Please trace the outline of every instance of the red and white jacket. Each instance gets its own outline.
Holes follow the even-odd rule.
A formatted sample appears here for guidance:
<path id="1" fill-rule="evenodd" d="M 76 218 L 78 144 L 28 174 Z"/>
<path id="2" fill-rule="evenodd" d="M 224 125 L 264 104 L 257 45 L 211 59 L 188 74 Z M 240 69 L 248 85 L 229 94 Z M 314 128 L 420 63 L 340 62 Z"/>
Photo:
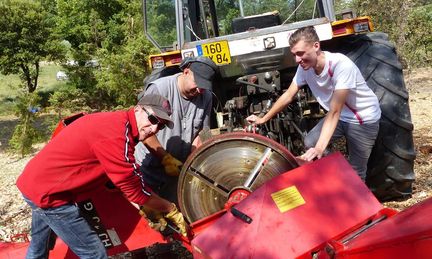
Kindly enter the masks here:
<path id="1" fill-rule="evenodd" d="M 151 195 L 151 190 L 146 187 L 134 158 L 134 148 L 137 143 L 139 136 L 133 107 L 127 111 L 108 112 L 89 114 L 78 119 L 66 127 L 47 144 L 27 165 L 17 181 L 17 187 L 23 194 L 39 207 L 44 208 L 56 207 L 76 201 L 76 196 L 81 193 L 92 189 L 96 186 L 103 184 L 110 180 L 122 191 L 129 200 L 140 205 L 144 204 Z"/>

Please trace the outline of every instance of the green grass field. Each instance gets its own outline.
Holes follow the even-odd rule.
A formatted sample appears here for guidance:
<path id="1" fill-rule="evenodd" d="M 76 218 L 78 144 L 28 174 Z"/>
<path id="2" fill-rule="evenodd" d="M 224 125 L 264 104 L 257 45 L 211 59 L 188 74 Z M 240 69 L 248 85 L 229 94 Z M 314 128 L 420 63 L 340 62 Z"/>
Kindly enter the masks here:
<path id="1" fill-rule="evenodd" d="M 22 83 L 17 75 L 7 75 L 0 74 L 0 115 L 9 115 L 13 114 L 14 102 L 16 98 L 21 92 L 23 88 Z M 37 92 L 52 92 L 66 84 L 66 81 L 56 81 L 56 73 L 60 70 L 62 70 L 62 67 L 54 64 L 48 64 L 42 63 L 41 65 L 39 77 L 38 82 Z"/>

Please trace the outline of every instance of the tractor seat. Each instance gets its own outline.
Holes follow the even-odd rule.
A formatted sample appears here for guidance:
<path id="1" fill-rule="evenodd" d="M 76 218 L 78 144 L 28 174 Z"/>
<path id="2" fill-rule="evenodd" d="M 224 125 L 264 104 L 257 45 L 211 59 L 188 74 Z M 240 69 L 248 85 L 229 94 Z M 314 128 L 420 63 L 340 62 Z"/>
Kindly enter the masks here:
<path id="1" fill-rule="evenodd" d="M 274 11 L 272 12 L 268 12 L 263 14 L 243 17 L 235 18 L 232 22 L 232 28 L 234 33 L 244 32 L 250 30 L 269 27 L 276 26 L 281 24 L 281 19 L 278 11 Z"/>

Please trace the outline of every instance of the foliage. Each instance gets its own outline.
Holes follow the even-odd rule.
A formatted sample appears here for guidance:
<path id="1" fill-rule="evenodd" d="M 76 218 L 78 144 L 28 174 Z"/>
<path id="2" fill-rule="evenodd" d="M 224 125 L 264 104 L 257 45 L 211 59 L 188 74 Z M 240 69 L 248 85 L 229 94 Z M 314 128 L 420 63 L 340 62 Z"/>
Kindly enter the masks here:
<path id="1" fill-rule="evenodd" d="M 395 44 L 401 55 L 403 64 L 407 67 L 415 67 L 430 64 L 430 47 L 432 43 L 430 32 L 432 29 L 432 17 L 430 4 L 426 6 L 427 1 L 421 0 L 407 0 L 403 1 L 395 0 L 354 0 L 352 6 L 357 12 L 358 15 L 369 15 L 372 19 L 376 30 L 385 32 Z M 382 10 L 386 10 L 384 13 Z"/>
<path id="2" fill-rule="evenodd" d="M 152 48 L 142 32 L 138 37 L 129 39 L 124 45 L 118 48 L 116 52 L 110 53 L 105 51 L 100 54 L 101 59 L 104 69 L 99 70 L 96 75 L 98 79 L 97 87 L 103 89 L 108 92 L 109 95 L 115 97 L 118 106 L 125 107 L 135 104 L 137 93 L 142 90 L 143 80 L 147 72 L 147 66 L 148 54 L 143 50 Z"/>
<path id="3" fill-rule="evenodd" d="M 15 74 L 19 74 L 21 79 L 25 84 L 28 92 L 31 93 L 35 91 L 38 85 L 38 81 L 40 65 L 39 62 L 43 60 L 59 60 L 63 58 L 63 47 L 60 43 L 58 36 L 53 31 L 54 24 L 45 10 L 37 1 L 23 0 L 13 0 L 0 3 L 0 26 L 2 29 L 0 32 L 0 70 L 4 75 Z"/>
<path id="4" fill-rule="evenodd" d="M 146 19 L 148 24 L 148 28 L 146 28 L 148 32 L 161 47 L 171 47 L 176 40 L 176 22 L 174 1 L 170 0 L 154 0 L 152 1 L 148 1 L 147 6 L 147 15 Z"/>
<path id="5" fill-rule="evenodd" d="M 96 76 L 98 81 L 97 88 L 106 92 L 114 101 L 111 106 L 126 107 L 136 104 L 136 91 L 141 91 L 144 78 L 148 72 L 147 62 L 149 53 L 155 51 L 151 44 L 144 36 L 143 23 L 141 12 L 141 4 L 138 2 L 131 2 L 118 14 L 120 23 L 116 24 L 117 30 L 122 32 L 125 36 L 122 42 L 111 49 L 111 51 L 105 48 L 101 48 L 98 52 L 98 57 L 103 68 L 97 71 Z"/>
<path id="6" fill-rule="evenodd" d="M 399 0 L 356 0 L 354 6 L 357 11 L 357 15 L 366 15 L 371 16 L 374 23 L 375 28 L 379 31 L 385 32 L 389 34 L 390 38 L 395 39 L 397 35 L 400 35 L 401 27 L 406 23 L 406 19 L 407 15 L 399 15 L 402 14 L 406 14 L 409 8 L 412 7 L 414 0 L 399 1 Z M 387 10 L 384 13 L 383 10 Z"/>
<path id="7" fill-rule="evenodd" d="M 223 25 L 222 26 L 221 35 L 225 35 L 232 34 L 233 32 L 232 24 L 232 20 L 240 16 L 240 14 L 239 10 L 235 9 L 230 9 L 227 14 L 225 18 L 219 23 Z"/>
<path id="8" fill-rule="evenodd" d="M 432 64 L 432 33 L 431 35 L 432 27 L 432 4 L 424 6 L 420 6 L 413 9 L 410 13 L 408 17 L 408 23 L 407 30 L 405 34 L 406 43 L 401 46 L 397 46 L 400 48 L 402 55 L 407 62 L 410 67 L 420 67 L 427 66 Z"/>
<path id="9" fill-rule="evenodd" d="M 64 37 L 71 45 L 71 56 L 74 61 L 64 65 L 69 78 L 71 93 L 66 94 L 67 89 L 63 90 L 62 95 L 71 97 L 70 94 L 76 93 L 79 100 L 85 99 L 86 106 L 99 110 L 128 106 L 135 101 L 134 89 L 141 85 L 144 77 L 147 72 L 146 65 L 148 53 L 153 49 L 143 35 L 141 1 L 130 1 L 122 0 L 108 1 L 104 0 L 90 1 L 72 0 L 74 1 L 58 0 L 58 29 L 63 33 Z M 53 103 L 59 103 L 53 99 Z M 56 107 L 60 109 L 61 105 Z"/>
<path id="10" fill-rule="evenodd" d="M 23 88 L 23 92 L 16 102 L 16 114 L 20 117 L 20 121 L 15 128 L 10 144 L 11 148 L 17 150 L 23 156 L 31 151 L 31 147 L 33 142 L 38 140 L 39 134 L 32 124 L 35 120 L 37 111 L 33 108 L 38 106 L 41 99 L 36 93 L 40 71 L 40 61 L 59 60 L 63 59 L 63 47 L 58 36 L 53 29 L 55 25 L 51 14 L 45 11 L 45 9 L 38 1 L 22 0 L 0 1 L 0 26 L 2 29 L 0 32 L 0 72 L 5 75 L 18 74 L 22 83 Z"/>
<path id="11" fill-rule="evenodd" d="M 351 0 L 336 0 L 334 3 L 334 7 L 336 15 L 337 14 L 344 10 L 348 9 L 352 9 L 352 5 L 353 5 Z M 339 18 L 337 17 L 336 17 L 337 19 Z"/>
<path id="12" fill-rule="evenodd" d="M 233 32 L 231 24 L 233 19 L 239 17 L 240 17 L 240 11 L 238 6 L 237 5 L 237 1 L 233 0 L 216 0 L 215 3 L 216 9 L 216 13 L 220 29 L 219 31 L 220 35 L 227 35 L 232 33 Z"/>
<path id="13" fill-rule="evenodd" d="M 110 1 L 109 4 L 102 0 L 93 1 L 65 0 L 57 0 L 57 30 L 70 45 L 70 54 L 72 61 L 64 64 L 70 83 L 73 87 L 70 93 L 75 93 L 76 88 L 80 90 L 80 97 L 85 97 L 87 105 L 99 110 L 104 108 L 104 103 L 109 102 L 109 95 L 96 87 L 97 81 L 94 74 L 98 68 L 97 61 L 95 57 L 98 49 L 102 47 L 103 42 L 110 38 L 112 42 L 120 42 L 123 35 L 120 35 L 112 28 L 112 34 L 108 34 L 108 24 L 112 23 L 111 16 L 122 8 L 118 1 Z"/>
<path id="14" fill-rule="evenodd" d="M 35 92 L 42 98 L 39 104 L 41 108 L 45 108 L 49 105 L 48 100 L 53 92 L 56 91 L 65 85 L 67 83 L 64 81 L 56 81 L 56 74 L 61 68 L 60 66 L 53 64 L 43 62 L 40 67 L 40 71 L 38 79 L 38 88 Z M 9 115 L 14 113 L 14 109 L 15 103 L 17 97 L 22 94 L 23 87 L 18 75 L 7 75 L 0 74 L 0 115 Z"/>
<path id="15" fill-rule="evenodd" d="M 116 22 L 114 15 L 122 9 L 122 1 L 115 1 L 95 0 L 91 1 L 69 0 L 57 0 L 57 21 L 58 31 L 62 33 L 64 39 L 70 43 L 74 51 L 82 52 L 89 55 L 94 54 L 98 48 L 102 46 L 103 41 L 108 38 L 117 43 L 121 42 L 123 35 L 116 31 L 111 31 L 115 28 L 111 27 L 110 31 L 107 30 L 110 24 Z M 83 59 L 83 64 L 86 62 Z M 79 58 L 77 61 L 81 61 Z"/>
<path id="16" fill-rule="evenodd" d="M 58 119 L 63 118 L 65 112 L 67 113 L 72 112 L 83 111 L 86 106 L 86 97 L 82 90 L 74 87 L 70 85 L 69 86 L 54 92 L 51 96 L 49 101 L 52 107 L 58 114 Z"/>
<path id="17" fill-rule="evenodd" d="M 39 102 L 40 97 L 35 93 L 28 93 L 24 92 L 18 99 L 16 107 L 16 115 L 20 117 L 20 120 L 15 129 L 9 144 L 12 149 L 18 151 L 22 157 L 32 151 L 32 144 L 39 140 L 41 136 L 39 131 L 33 126 L 38 112 L 39 111 L 37 105 Z"/>

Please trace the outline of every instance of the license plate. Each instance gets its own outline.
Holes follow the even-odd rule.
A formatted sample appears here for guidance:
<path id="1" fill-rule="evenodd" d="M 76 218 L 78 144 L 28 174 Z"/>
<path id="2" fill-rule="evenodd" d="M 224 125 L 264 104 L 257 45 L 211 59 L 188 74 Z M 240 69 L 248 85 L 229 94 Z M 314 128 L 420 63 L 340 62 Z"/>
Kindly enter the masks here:
<path id="1" fill-rule="evenodd" d="M 229 64 L 231 63 L 231 59 L 230 54 L 228 43 L 227 41 L 220 41 L 216 42 L 199 45 L 197 46 L 198 54 L 198 55 L 203 56 L 209 57 L 211 59 L 218 65 Z"/>

